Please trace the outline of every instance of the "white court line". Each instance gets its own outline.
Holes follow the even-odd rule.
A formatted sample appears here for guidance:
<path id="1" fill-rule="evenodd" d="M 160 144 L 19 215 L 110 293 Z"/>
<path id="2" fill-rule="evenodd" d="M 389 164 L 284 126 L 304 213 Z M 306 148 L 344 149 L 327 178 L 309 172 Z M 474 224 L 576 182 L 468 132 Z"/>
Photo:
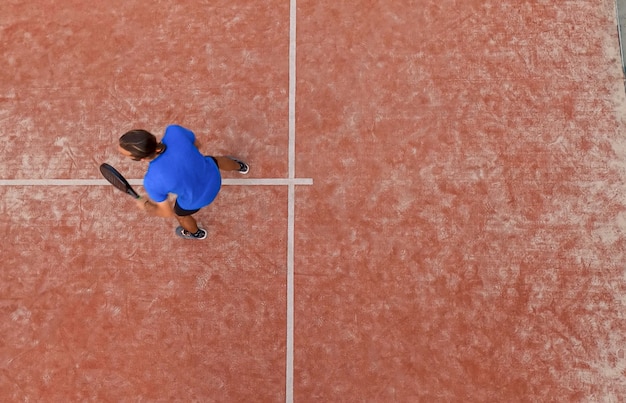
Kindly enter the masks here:
<path id="1" fill-rule="evenodd" d="M 287 261 L 287 283 L 286 340 L 286 403 L 293 403 L 294 363 L 294 244 L 295 210 L 295 183 L 291 182 L 288 188 L 288 208 Z M 289 29 L 289 99 L 288 104 L 289 126 L 289 144 L 288 146 L 289 176 L 290 181 L 295 179 L 295 145 L 296 133 L 295 120 L 296 84 L 296 0 L 290 0 Z"/>
<path id="2" fill-rule="evenodd" d="M 105 179 L 0 179 L 0 186 L 97 186 L 110 185 Z M 283 178 L 252 178 L 250 179 L 223 179 L 221 184 L 232 186 L 279 186 L 312 185 L 314 181 L 310 178 L 293 178 L 289 179 Z M 143 186 L 143 179 L 129 179 L 128 182 L 134 186 Z"/>

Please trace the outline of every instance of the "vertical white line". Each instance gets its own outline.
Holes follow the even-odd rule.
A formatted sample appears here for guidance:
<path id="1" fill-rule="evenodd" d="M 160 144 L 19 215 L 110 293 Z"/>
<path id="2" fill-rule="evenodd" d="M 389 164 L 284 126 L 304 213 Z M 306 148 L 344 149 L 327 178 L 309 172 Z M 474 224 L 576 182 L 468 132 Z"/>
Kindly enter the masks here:
<path id="1" fill-rule="evenodd" d="M 295 202 L 295 185 L 291 182 L 288 187 L 288 225 L 287 248 L 287 278 L 286 345 L 286 403 L 293 403 L 294 364 L 294 246 Z M 290 0 L 289 47 L 289 90 L 288 113 L 289 117 L 288 128 L 289 134 L 288 159 L 289 179 L 295 179 L 295 122 L 296 68 L 296 0 Z"/>
<path id="2" fill-rule="evenodd" d="M 286 349 L 286 403 L 293 403 L 293 388 L 294 366 L 294 280 L 294 231 L 295 199 L 295 185 L 291 184 L 288 187 L 288 222 L 287 277 L 287 307 L 286 318 L 287 326 Z"/>
<path id="3" fill-rule="evenodd" d="M 295 178 L 295 104 L 296 82 L 296 0 L 290 0 L 290 23 L 289 58 L 289 104 L 288 106 L 289 122 L 289 177 L 291 179 Z"/>

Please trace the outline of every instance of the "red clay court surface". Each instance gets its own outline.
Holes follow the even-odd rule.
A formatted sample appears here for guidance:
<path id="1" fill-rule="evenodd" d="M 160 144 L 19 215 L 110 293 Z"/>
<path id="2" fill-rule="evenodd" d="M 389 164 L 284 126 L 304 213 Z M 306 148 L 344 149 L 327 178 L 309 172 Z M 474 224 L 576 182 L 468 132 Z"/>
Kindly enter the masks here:
<path id="1" fill-rule="evenodd" d="M 1 401 L 360 402 L 617 402 L 626 400 L 626 148 L 624 129 L 625 100 L 613 1 L 400 0 L 388 1 L 136 1 L 83 2 L 70 0 L 26 2 L 7 0 L 0 14 L 2 67 L 0 74 L 2 257 L 0 275 L 0 397 Z M 146 167 L 116 155 L 115 142 L 124 131 L 141 127 L 159 134 L 173 122 L 195 131 L 205 153 L 237 155 L 250 163 L 251 175 L 224 174 L 226 184 L 215 203 L 197 214 L 211 238 L 196 243 L 175 238 L 173 221 L 144 217 L 131 201 L 101 181 L 97 166 L 106 160 L 137 182 Z"/>

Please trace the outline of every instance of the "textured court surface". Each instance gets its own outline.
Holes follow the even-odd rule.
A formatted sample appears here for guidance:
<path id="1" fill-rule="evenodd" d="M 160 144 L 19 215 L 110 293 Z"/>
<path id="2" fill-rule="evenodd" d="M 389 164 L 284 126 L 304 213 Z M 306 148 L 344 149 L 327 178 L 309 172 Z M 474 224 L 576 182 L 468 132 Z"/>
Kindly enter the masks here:
<path id="1" fill-rule="evenodd" d="M 329 1 L 298 0 L 294 22 L 288 1 L 111 1 L 101 5 L 69 0 L 26 3 L 8 0 L 0 14 L 0 47 L 4 63 L 0 73 L 0 206 L 3 241 L 0 280 L 0 401 L 436 402 L 620 401 L 626 397 L 626 144 L 624 140 L 625 98 L 613 2 L 606 0 L 566 2 L 473 0 Z M 210 229 L 210 241 L 193 243 L 175 238 L 173 222 L 141 216 L 131 201 L 105 185 L 75 185 L 67 179 L 99 180 L 98 165 L 107 160 L 131 178 L 141 178 L 145 166 L 116 156 L 115 141 L 127 129 L 140 127 L 159 133 L 170 123 L 182 124 L 196 132 L 206 153 L 236 154 L 251 164 L 250 181 L 226 185 L 216 201 L 197 216 Z M 290 39 L 296 38 L 296 93 L 290 87 Z M 313 183 L 296 187 L 288 180 L 292 173 Z M 253 181 L 287 178 L 287 182 L 263 186 Z M 290 134 L 297 144 L 290 167 Z M 290 122 L 289 100 L 295 96 L 295 114 Z"/>

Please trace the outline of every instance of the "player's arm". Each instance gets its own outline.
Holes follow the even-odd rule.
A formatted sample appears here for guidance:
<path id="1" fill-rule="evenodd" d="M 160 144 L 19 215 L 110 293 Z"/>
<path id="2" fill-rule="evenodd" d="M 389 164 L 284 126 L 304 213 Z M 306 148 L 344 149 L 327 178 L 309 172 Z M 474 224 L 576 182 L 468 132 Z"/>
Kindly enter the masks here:
<path id="1" fill-rule="evenodd" d="M 167 199 L 162 202 L 155 202 L 147 198 L 143 197 L 136 201 L 137 206 L 148 214 L 160 217 L 165 217 L 165 218 L 174 216 L 174 212 L 170 201 Z"/>

